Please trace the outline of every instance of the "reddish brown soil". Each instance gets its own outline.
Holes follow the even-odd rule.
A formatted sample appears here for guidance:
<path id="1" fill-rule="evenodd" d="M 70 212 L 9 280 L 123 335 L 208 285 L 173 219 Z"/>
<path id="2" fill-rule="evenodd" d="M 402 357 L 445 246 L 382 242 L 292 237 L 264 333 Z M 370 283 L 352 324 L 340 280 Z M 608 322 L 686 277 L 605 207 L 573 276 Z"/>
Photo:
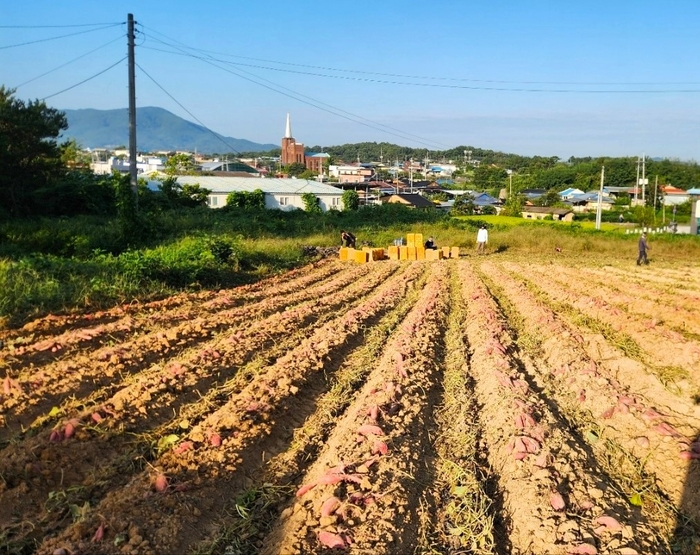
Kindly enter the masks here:
<path id="1" fill-rule="evenodd" d="M 181 295 L 157 302 L 122 306 L 96 313 L 49 316 L 0 333 L 0 553 L 16 554 L 329 553 L 691 554 L 700 552 L 700 288 L 697 268 L 659 267 L 643 275 L 636 266 L 570 267 L 557 260 L 521 261 L 497 255 L 453 261 L 403 263 L 386 261 L 361 266 L 325 260 L 256 284 L 231 290 Z M 449 503 L 461 483 L 443 483 L 444 495 L 434 488 L 444 453 L 468 452 L 441 446 L 452 437 L 437 416 L 454 369 L 465 373 L 471 396 L 459 429 L 472 430 L 477 452 L 449 463 L 470 470 L 489 497 L 484 523 L 492 540 L 467 550 L 448 538 L 459 534 Z M 445 336 L 456 327 L 462 331 L 458 344 Z"/>

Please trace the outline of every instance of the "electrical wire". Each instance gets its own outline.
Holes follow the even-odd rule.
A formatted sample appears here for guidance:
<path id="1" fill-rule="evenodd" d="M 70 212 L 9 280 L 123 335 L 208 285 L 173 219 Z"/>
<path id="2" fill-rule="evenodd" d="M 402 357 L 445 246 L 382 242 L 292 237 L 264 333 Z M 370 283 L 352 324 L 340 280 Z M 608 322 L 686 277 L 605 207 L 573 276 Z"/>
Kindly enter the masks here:
<path id="1" fill-rule="evenodd" d="M 29 29 L 52 28 L 73 28 L 77 27 L 100 26 L 119 25 L 124 22 L 116 22 L 112 23 L 104 22 L 102 23 L 76 24 L 64 25 L 0 25 L 0 28 L 13 29 Z"/>
<path id="2" fill-rule="evenodd" d="M 219 140 L 233 152 L 237 154 L 241 154 L 238 150 L 233 147 L 220 135 L 210 129 L 190 111 L 172 95 L 157 81 L 137 63 L 135 65 L 157 86 L 169 97 L 189 115 L 205 129 Z"/>
<path id="3" fill-rule="evenodd" d="M 114 27 L 119 25 L 123 25 L 123 23 L 115 23 L 94 29 L 91 29 L 74 33 L 41 39 L 10 45 L 0 46 L 0 50 L 40 43 L 42 42 L 46 42 L 63 38 L 71 37 L 102 30 Z"/>
<path id="4" fill-rule="evenodd" d="M 678 82 L 626 82 L 550 81 L 524 81 L 477 79 L 437 76 L 422 76 L 361 70 L 342 69 L 325 66 L 320 66 L 287 62 L 242 56 L 192 47 L 187 47 L 192 50 L 206 54 L 213 54 L 241 59 L 287 66 L 343 73 L 349 73 L 428 81 L 432 80 L 475 83 L 511 84 L 516 85 L 553 85 L 560 86 L 564 85 L 579 86 L 680 86 L 700 85 L 698 81 Z M 260 67 L 275 71 L 285 71 L 278 68 L 273 68 L 249 64 L 250 67 Z M 302 74 L 317 75 L 328 77 L 338 77 L 314 73 L 298 72 Z M 531 92 L 562 92 L 546 90 L 535 90 Z M 700 91 L 663 91 L 661 92 L 700 92 Z M 511 90 L 509 89 L 484 89 L 488 90 Z M 393 84 L 402 84 L 404 83 L 389 82 Z M 513 91 L 520 92 L 520 88 Z"/>
<path id="5" fill-rule="evenodd" d="M 79 60 L 101 49 L 112 44 L 117 41 L 123 39 L 124 35 L 121 35 L 115 39 L 77 57 L 63 64 L 58 66 L 35 77 L 20 84 L 12 88 L 18 89 L 53 72 Z"/>
<path id="6" fill-rule="evenodd" d="M 350 121 L 364 125 L 376 130 L 396 136 L 406 140 L 416 140 L 422 144 L 430 147 L 434 150 L 441 150 L 440 147 L 451 148 L 451 146 L 424 138 L 387 125 L 376 122 L 323 102 L 283 86 L 279 84 L 244 70 L 239 70 L 257 79 L 265 81 L 271 85 L 287 91 L 292 94 L 286 94 L 274 88 L 269 87 L 254 80 L 247 79 L 252 82 L 285 96 L 289 97 Z M 245 79 L 238 73 L 222 68 L 210 62 L 212 60 L 227 64 L 231 63 L 210 57 L 206 59 L 188 52 L 176 45 L 167 43 L 152 36 L 155 41 L 178 50 L 180 52 L 164 51 L 173 54 L 186 56 L 203 61 L 223 70 Z M 190 47 L 179 41 L 156 31 L 153 32 L 183 46 L 184 48 L 197 51 L 198 49 Z M 322 108 L 316 104 L 327 106 L 331 111 Z M 299 97 L 305 98 L 311 102 L 306 102 Z M 148 49 L 159 50 L 149 47 L 143 47 Z M 350 117 L 335 113 L 340 112 Z M 356 119 L 362 120 L 367 123 L 356 121 Z"/>
<path id="7" fill-rule="evenodd" d="M 555 93 L 586 94 L 658 94 L 681 93 L 699 93 L 700 89 L 588 89 L 509 87 L 462 85 L 439 83 L 424 83 L 383 79 L 377 79 L 366 77 L 356 77 L 344 75 L 336 75 L 279 68 L 234 62 L 212 58 L 221 63 L 225 63 L 240 69 L 240 67 L 250 67 L 258 69 L 326 78 L 360 82 L 405 86 L 467 90 L 499 92 Z M 178 54 L 174 52 L 150 47 L 150 49 L 173 54 Z M 192 57 L 197 58 L 194 54 L 188 54 Z"/>
<path id="8" fill-rule="evenodd" d="M 190 53 L 175 45 L 169 44 L 154 37 L 154 40 L 181 52 L 169 52 L 194 58 L 209 64 L 216 68 L 263 87 L 323 111 L 369 128 L 410 141 L 415 141 L 434 150 L 441 150 L 445 147 L 450 149 L 450 145 L 439 143 L 399 130 L 395 133 L 386 129 L 394 129 L 332 106 L 277 84 L 273 82 L 241 69 L 237 72 L 216 64 L 210 59 Z M 231 65 L 229 62 L 214 59 L 217 62 Z M 252 77 L 247 77 L 238 72 L 246 73 Z M 267 81 L 270 85 L 260 82 L 259 80 Z M 289 90 L 289 94 L 278 89 Z M 165 37 L 178 43 L 179 41 Z M 181 42 L 185 48 L 190 48 Z M 319 103 L 328 107 L 326 109 Z"/>
<path id="9" fill-rule="evenodd" d="M 126 56 L 122 58 L 122 59 L 103 70 L 69 87 L 50 95 L 44 97 L 41 99 L 45 101 L 45 100 L 61 94 L 67 91 L 77 87 L 95 78 L 104 73 L 123 62 L 128 57 Z"/>

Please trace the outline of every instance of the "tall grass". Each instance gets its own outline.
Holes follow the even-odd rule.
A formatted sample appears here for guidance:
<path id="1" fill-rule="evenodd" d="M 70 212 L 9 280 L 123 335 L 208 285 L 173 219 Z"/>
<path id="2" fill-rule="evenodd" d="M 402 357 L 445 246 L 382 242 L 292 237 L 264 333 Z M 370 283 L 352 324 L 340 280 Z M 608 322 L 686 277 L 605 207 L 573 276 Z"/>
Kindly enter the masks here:
<path id="1" fill-rule="evenodd" d="M 305 263 L 302 246 L 339 246 L 341 229 L 351 230 L 359 240 L 379 247 L 393 244 L 393 240 L 412 232 L 434 237 L 439 246 L 460 246 L 467 255 L 475 245 L 476 231 L 483 222 L 490 227 L 489 251 L 529 256 L 556 253 L 581 259 L 635 259 L 637 236 L 621 234 L 614 224 L 611 230 L 596 231 L 585 223 L 541 222 L 498 216 L 451 218 L 435 211 L 425 212 L 390 205 L 363 209 L 355 212 L 331 212 L 324 214 L 262 210 L 193 209 L 163 212 L 142 217 L 138 230 L 124 227 L 117 218 L 87 217 L 9 221 L 0 224 L 0 322 L 14 327 L 28 318 L 50 312 L 78 309 L 95 309 L 129 301 L 150 299 L 182 290 L 231 286 L 251 281 Z M 687 261 L 700 259 L 700 238 L 687 236 L 650 236 L 652 261 Z"/>

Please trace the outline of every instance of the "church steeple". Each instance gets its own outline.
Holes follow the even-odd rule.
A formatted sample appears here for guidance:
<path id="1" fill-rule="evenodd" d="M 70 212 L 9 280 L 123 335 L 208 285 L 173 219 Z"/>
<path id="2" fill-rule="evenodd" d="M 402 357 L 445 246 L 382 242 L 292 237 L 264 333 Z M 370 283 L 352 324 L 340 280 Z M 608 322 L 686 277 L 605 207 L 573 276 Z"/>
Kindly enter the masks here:
<path id="1" fill-rule="evenodd" d="M 290 114 L 288 113 L 287 112 L 286 122 L 286 126 L 284 138 L 293 138 L 291 130 Z"/>

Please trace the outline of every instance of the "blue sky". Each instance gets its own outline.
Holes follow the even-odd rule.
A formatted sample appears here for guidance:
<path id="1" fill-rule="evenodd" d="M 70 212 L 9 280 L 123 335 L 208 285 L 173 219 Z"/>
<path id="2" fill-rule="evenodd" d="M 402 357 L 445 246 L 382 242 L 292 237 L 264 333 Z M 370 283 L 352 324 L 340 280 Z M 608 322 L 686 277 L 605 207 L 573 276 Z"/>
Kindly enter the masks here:
<path id="1" fill-rule="evenodd" d="M 137 23 L 137 106 L 159 106 L 228 136 L 277 145 L 283 133 L 286 113 L 290 111 L 295 139 L 306 144 L 326 146 L 364 141 L 383 141 L 438 151 L 464 144 L 526 155 L 560 156 L 651 156 L 700 160 L 700 3 L 695 0 L 639 1 L 616 0 L 579 2 L 435 0 L 422 5 L 396 0 L 339 2 L 259 0 L 255 2 L 158 0 L 105 3 L 83 1 L 30 0 L 0 3 L 0 84 L 17 89 L 18 99 L 46 98 L 89 78 L 116 63 L 115 67 L 75 88 L 46 99 L 47 104 L 59 108 L 122 108 L 128 105 L 125 26 L 39 27 L 123 23 L 132 12 Z M 41 39 L 81 33 L 55 40 Z"/>

